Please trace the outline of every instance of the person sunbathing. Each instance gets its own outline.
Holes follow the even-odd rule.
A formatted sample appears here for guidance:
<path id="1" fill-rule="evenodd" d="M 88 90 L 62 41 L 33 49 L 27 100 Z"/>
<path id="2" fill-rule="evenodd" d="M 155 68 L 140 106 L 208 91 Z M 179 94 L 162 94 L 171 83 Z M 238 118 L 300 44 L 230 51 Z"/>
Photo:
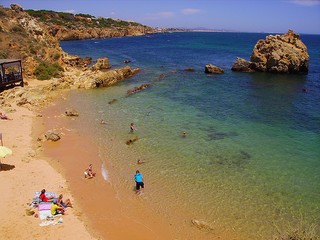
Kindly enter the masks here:
<path id="1" fill-rule="evenodd" d="M 63 196 L 64 195 L 60 194 L 57 202 L 58 206 L 65 208 L 70 207 L 72 208 L 72 205 L 70 199 L 68 199 L 64 201 L 63 200 Z"/>
<path id="2" fill-rule="evenodd" d="M 54 215 L 60 214 L 64 214 L 65 211 L 64 208 L 59 206 L 58 204 L 58 200 L 56 198 L 55 200 L 54 198 L 53 203 L 51 207 L 51 214 Z"/>
<path id="3" fill-rule="evenodd" d="M 46 190 L 45 189 L 41 190 L 41 192 L 39 198 L 41 202 L 52 202 L 54 200 L 52 196 L 47 197 L 45 194 Z"/>
<path id="4" fill-rule="evenodd" d="M 85 174 L 85 178 L 91 178 L 95 177 L 96 173 L 94 173 L 92 169 L 92 165 L 91 163 L 84 173 Z"/>
<path id="5" fill-rule="evenodd" d="M 3 114 L 1 111 L 0 114 L 0 119 L 5 120 L 14 120 L 6 116 L 6 114 Z"/>

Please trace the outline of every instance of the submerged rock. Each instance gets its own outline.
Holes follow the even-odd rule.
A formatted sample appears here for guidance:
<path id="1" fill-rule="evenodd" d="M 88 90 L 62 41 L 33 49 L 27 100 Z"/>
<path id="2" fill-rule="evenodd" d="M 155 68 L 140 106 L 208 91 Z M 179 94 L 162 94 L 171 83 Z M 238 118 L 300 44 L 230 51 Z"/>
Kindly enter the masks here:
<path id="1" fill-rule="evenodd" d="M 207 136 L 208 136 L 209 140 L 209 141 L 216 140 L 220 140 L 230 137 L 234 137 L 238 136 L 238 133 L 236 132 L 225 132 L 211 131 L 213 132 L 209 132 Z"/>
<path id="2" fill-rule="evenodd" d="M 61 139 L 60 134 L 51 130 L 50 130 L 44 134 L 45 139 L 48 141 L 54 141 L 54 142 L 59 140 Z"/>
<path id="3" fill-rule="evenodd" d="M 138 140 L 138 137 L 134 137 L 134 138 L 127 140 L 126 143 L 127 145 L 131 145 L 132 144 Z"/>
<path id="4" fill-rule="evenodd" d="M 204 221 L 199 220 L 195 219 L 192 219 L 191 222 L 192 224 L 198 228 L 198 229 L 203 230 L 209 231 L 214 230 L 213 226 L 210 224 Z"/>
<path id="5" fill-rule="evenodd" d="M 184 71 L 189 72 L 195 72 L 195 69 L 191 68 L 187 68 L 185 69 L 184 70 Z"/>
<path id="6" fill-rule="evenodd" d="M 119 100 L 115 99 L 112 99 L 112 100 L 107 103 L 109 104 L 113 104 L 117 102 Z"/>
<path id="7" fill-rule="evenodd" d="M 227 156 L 225 155 L 220 155 L 212 156 L 209 160 L 208 164 L 211 165 L 216 165 L 234 169 L 236 169 L 240 170 L 247 166 L 247 165 L 252 159 L 252 158 L 251 154 L 245 151 L 241 150 L 240 152 L 237 152 Z"/>
<path id="8" fill-rule="evenodd" d="M 138 87 L 134 87 L 136 88 L 127 91 L 127 95 L 131 95 L 135 93 L 139 92 L 151 86 L 151 84 L 143 84 Z"/>
<path id="9" fill-rule="evenodd" d="M 75 110 L 67 110 L 66 112 L 65 110 L 65 115 L 68 116 L 79 116 L 79 113 Z"/>

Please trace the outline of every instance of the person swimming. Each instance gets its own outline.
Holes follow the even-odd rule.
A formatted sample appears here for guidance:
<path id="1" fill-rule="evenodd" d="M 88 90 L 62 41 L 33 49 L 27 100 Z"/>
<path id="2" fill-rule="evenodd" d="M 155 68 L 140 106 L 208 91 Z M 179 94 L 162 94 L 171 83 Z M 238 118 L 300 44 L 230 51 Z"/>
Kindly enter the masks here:
<path id="1" fill-rule="evenodd" d="M 137 164 L 141 164 L 146 162 L 140 160 L 139 158 L 137 161 Z"/>
<path id="2" fill-rule="evenodd" d="M 185 132 L 181 133 L 181 135 L 182 137 L 186 137 L 188 135 L 186 134 L 188 133 Z"/>

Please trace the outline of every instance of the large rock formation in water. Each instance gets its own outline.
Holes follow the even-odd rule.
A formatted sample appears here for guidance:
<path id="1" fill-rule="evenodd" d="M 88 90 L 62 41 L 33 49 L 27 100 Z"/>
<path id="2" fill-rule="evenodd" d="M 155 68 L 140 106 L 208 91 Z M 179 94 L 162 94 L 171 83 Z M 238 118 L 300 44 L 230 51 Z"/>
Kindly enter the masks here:
<path id="1" fill-rule="evenodd" d="M 271 35 L 267 36 L 265 40 L 259 40 L 256 44 L 254 48 L 249 62 L 238 57 L 233 65 L 232 69 L 233 71 L 252 72 L 256 71 L 265 72 L 292 73 L 304 73 L 308 72 L 309 58 L 307 48 L 298 35 L 291 30 L 289 30 L 286 34 L 280 35 Z"/>

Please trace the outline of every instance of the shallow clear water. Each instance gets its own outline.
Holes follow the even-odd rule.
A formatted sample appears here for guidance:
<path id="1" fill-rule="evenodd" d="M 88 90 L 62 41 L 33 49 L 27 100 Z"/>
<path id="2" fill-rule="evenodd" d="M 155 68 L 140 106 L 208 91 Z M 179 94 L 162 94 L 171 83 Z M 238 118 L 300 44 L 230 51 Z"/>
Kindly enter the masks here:
<path id="1" fill-rule="evenodd" d="M 63 49 L 69 53 L 96 58 L 107 56 L 114 67 L 124 66 L 123 60 L 129 59 L 131 67 L 139 67 L 142 71 L 132 78 L 110 88 L 70 92 L 69 104 L 87 116 L 75 124 L 84 131 L 94 135 L 101 150 L 101 159 L 110 158 L 105 167 L 114 169 L 108 178 L 121 192 L 132 188 L 132 176 L 136 168 L 137 158 L 146 162 L 138 166 L 146 179 L 146 197 L 154 209 L 162 215 L 170 215 L 178 221 L 191 216 L 213 224 L 218 228 L 247 234 L 252 238 L 269 239 L 276 231 L 276 227 L 285 228 L 303 221 L 307 224 L 316 224 L 319 232 L 320 172 L 320 90 L 319 78 L 320 72 L 320 36 L 304 35 L 300 36 L 308 48 L 311 59 L 309 75 L 291 75 L 256 73 L 252 74 L 231 72 L 230 68 L 237 56 L 248 59 L 256 41 L 265 38 L 266 34 L 228 33 L 174 33 L 137 37 L 61 42 Z M 225 68 L 225 75 L 205 75 L 204 66 L 209 63 Z M 125 92 L 143 83 L 153 84 L 150 88 L 127 97 Z M 130 122 L 134 122 L 138 130 L 132 134 L 128 133 Z M 127 146 L 126 141 L 136 135 L 140 140 Z M 179 136 L 184 130 L 189 134 L 186 138 Z M 98 124 L 101 119 L 107 120 L 107 125 Z M 195 72 L 185 72 L 185 68 L 193 68 Z M 175 209 L 179 217 L 171 213 Z M 112 104 L 108 103 L 113 99 L 118 99 Z M 304 87 L 310 91 L 304 92 Z"/>

